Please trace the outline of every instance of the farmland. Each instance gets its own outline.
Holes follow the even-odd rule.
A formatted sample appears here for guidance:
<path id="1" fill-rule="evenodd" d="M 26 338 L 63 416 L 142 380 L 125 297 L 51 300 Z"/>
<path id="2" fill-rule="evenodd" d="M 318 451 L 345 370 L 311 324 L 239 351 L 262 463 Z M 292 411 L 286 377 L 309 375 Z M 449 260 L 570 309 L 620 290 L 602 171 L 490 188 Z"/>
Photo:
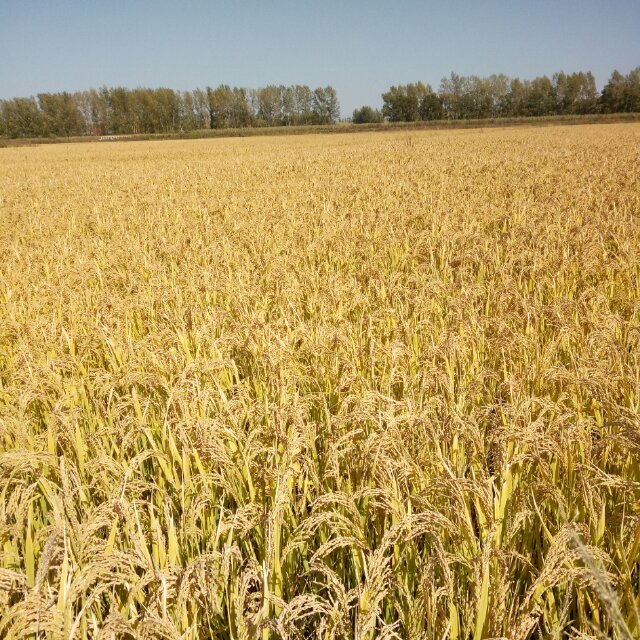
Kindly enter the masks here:
<path id="1" fill-rule="evenodd" d="M 631 638 L 640 634 L 640 124 L 626 123 L 484 130 L 416 131 L 189 141 L 65 144 L 0 151 L 0 638 L 412 638 Z"/>

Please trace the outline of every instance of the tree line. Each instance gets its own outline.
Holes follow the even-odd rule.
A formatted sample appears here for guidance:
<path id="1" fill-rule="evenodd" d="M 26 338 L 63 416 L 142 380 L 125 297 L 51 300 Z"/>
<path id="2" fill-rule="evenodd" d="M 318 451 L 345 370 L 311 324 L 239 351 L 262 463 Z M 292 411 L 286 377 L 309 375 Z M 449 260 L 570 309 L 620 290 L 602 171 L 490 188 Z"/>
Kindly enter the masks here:
<path id="1" fill-rule="evenodd" d="M 332 124 L 339 118 L 340 110 L 336 90 L 330 86 L 313 89 L 305 85 L 281 86 L 270 85 L 259 89 L 250 89 L 221 85 L 216 88 L 199 89 L 181 92 L 166 88 L 151 89 L 147 88 L 128 89 L 122 87 L 93 89 L 71 93 L 40 93 L 35 97 L 0 100 L 0 135 L 13 138 L 24 137 L 64 137 L 86 135 L 166 133 L 203 129 L 318 124 Z"/>
<path id="2" fill-rule="evenodd" d="M 0 100 L 0 137 L 65 137 L 85 135 L 168 133 L 206 129 L 323 124 L 333 124 L 341 116 L 336 90 L 330 86 L 313 89 L 306 85 L 279 86 L 271 85 L 257 89 L 221 86 L 182 92 L 166 88 L 141 88 L 105 87 L 72 93 L 41 93 L 34 97 Z M 625 75 L 615 70 L 600 93 L 592 72 L 559 73 L 528 80 L 493 74 L 487 78 L 455 74 L 443 78 L 438 91 L 422 82 L 393 86 L 382 95 L 383 105 L 381 110 L 365 106 L 353 112 L 353 122 L 409 122 L 444 119 L 472 119 L 605 113 L 640 112 L 640 66 Z"/>
<path id="3" fill-rule="evenodd" d="M 472 76 L 461 76 L 455 73 L 443 78 L 437 92 L 428 84 L 420 82 L 390 87 L 388 91 L 382 94 L 383 106 L 381 111 L 367 106 L 354 110 L 353 121 L 357 123 L 389 121 L 394 122 L 407 122 L 446 119 L 475 119 L 509 117 L 564 115 L 606 113 L 640 112 L 640 66 L 625 75 L 615 70 L 600 94 L 597 89 L 595 78 L 591 72 L 557 73 L 551 78 L 543 75 L 532 80 L 522 80 L 501 75 L 492 75 L 487 78 Z"/>

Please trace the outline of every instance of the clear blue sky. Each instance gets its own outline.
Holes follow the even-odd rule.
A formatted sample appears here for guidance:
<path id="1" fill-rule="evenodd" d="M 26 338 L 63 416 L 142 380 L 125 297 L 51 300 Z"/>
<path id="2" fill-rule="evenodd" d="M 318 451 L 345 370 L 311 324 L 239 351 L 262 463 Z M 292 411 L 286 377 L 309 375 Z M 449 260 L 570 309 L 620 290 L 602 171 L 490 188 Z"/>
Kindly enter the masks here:
<path id="1" fill-rule="evenodd" d="M 462 75 L 500 73 L 527 78 L 559 71 L 592 70 L 601 88 L 614 68 L 626 73 L 640 64 L 640 0 L 574 0 L 396 1 L 282 1 L 129 0 L 0 0 L 0 98 L 33 95 L 42 91 L 71 91 L 101 86 L 165 86 L 181 90 L 223 83 L 248 87 L 282 84 L 334 85 L 345 117 L 361 104 L 381 105 L 380 94 L 392 84 L 423 80 L 437 88 L 442 77 L 454 70 Z"/>

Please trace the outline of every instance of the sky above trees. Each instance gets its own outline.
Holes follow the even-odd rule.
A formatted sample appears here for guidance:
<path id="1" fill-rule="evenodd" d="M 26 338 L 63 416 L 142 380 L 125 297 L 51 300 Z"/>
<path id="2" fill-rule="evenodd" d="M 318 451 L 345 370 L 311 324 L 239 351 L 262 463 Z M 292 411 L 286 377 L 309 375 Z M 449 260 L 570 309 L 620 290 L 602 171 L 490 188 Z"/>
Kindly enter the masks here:
<path id="1" fill-rule="evenodd" d="M 436 86 L 453 70 L 461 74 L 486 76 L 496 72 L 526 78 L 563 71 L 591 70 L 601 89 L 614 68 L 626 72 L 640 64 L 640 1 L 634 0 L 488 0 L 482 3 L 462 2 L 399 1 L 308 2 L 304 0 L 227 2 L 199 0 L 179 2 L 155 0 L 84 2 L 78 1 L 0 0 L 0 98 L 109 86 L 187 88 L 225 84 L 250 87 L 301 84 L 336 87 L 345 117 L 362 104 L 381 107 L 381 95 L 391 85 L 422 80 Z"/>

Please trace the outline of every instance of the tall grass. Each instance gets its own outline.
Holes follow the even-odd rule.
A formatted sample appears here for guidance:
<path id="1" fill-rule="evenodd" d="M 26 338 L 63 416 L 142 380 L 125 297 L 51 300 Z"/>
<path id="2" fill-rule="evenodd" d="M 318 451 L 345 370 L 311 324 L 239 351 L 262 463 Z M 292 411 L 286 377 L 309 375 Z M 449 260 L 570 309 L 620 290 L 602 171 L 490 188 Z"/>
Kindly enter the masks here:
<path id="1" fill-rule="evenodd" d="M 640 636 L 640 127 L 630 124 L 587 127 L 70 146 L 3 150 L 0 158 L 0 638 L 448 638 L 627 638 Z"/>

